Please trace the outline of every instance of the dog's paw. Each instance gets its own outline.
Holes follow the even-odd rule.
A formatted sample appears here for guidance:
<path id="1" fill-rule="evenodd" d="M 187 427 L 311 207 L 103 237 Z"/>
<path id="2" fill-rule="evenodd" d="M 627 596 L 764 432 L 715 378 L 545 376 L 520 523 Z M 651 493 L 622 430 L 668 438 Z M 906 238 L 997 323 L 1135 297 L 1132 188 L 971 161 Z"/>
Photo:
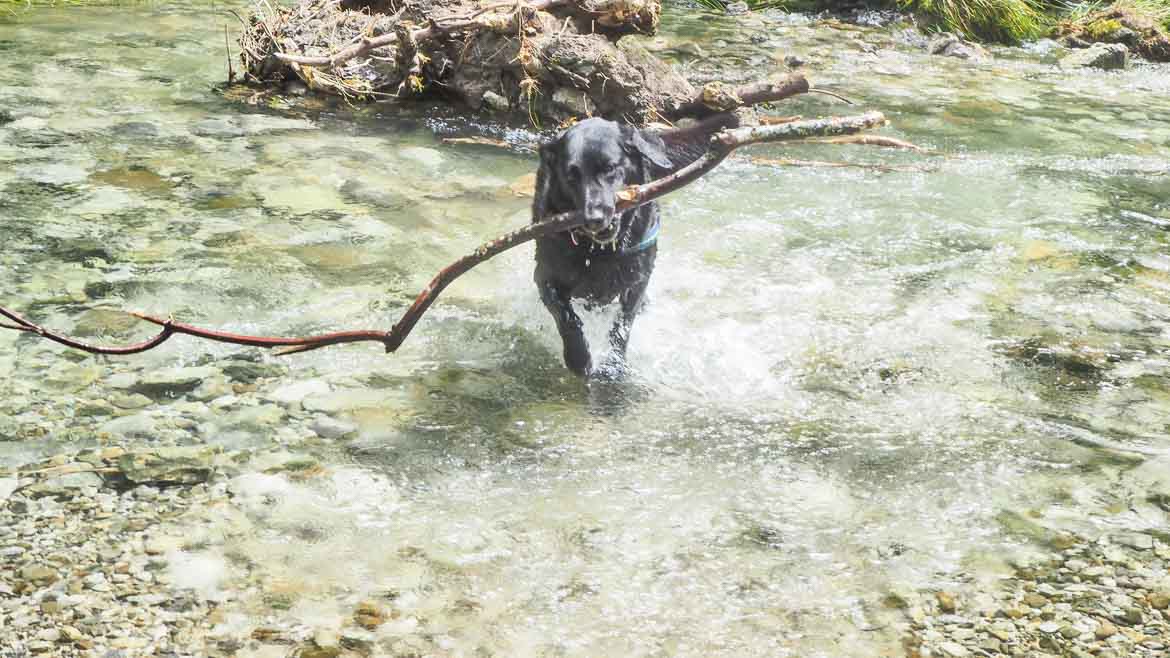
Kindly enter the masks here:
<path id="1" fill-rule="evenodd" d="M 611 355 L 605 359 L 602 365 L 591 373 L 591 378 L 601 381 L 614 382 L 623 381 L 629 376 L 629 367 L 627 361 L 619 356 Z"/>

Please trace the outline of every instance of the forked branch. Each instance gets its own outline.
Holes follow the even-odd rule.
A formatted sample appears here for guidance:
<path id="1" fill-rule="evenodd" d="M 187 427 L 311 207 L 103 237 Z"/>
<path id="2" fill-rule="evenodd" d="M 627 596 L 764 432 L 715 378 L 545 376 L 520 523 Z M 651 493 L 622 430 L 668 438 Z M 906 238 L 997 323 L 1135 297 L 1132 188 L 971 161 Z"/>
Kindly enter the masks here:
<path id="1" fill-rule="evenodd" d="M 95 354 L 126 355 L 147 351 L 160 345 L 176 334 L 183 334 L 218 342 L 278 350 L 279 355 L 309 351 L 332 345 L 359 342 L 380 342 L 388 352 L 396 351 L 437 297 L 450 283 L 477 265 L 511 248 L 540 237 L 573 229 L 584 224 L 582 213 L 575 211 L 547 217 L 488 242 L 441 270 L 419 294 L 413 303 L 389 331 L 369 330 L 347 331 L 304 337 L 269 337 L 234 334 L 201 328 L 150 315 L 133 313 L 134 316 L 162 327 L 157 335 L 145 341 L 125 346 L 100 346 L 84 343 L 41 327 L 8 309 L 0 306 L 0 313 L 13 323 L 0 323 L 0 327 L 34 334 L 68 347 Z M 686 186 L 714 169 L 733 151 L 742 146 L 760 143 L 799 140 L 814 136 L 846 135 L 883 125 L 885 120 L 881 113 L 872 112 L 855 116 L 793 122 L 775 125 L 721 130 L 711 136 L 706 154 L 669 175 L 642 185 L 632 186 L 619 193 L 616 208 L 619 213 L 642 205 Z"/>

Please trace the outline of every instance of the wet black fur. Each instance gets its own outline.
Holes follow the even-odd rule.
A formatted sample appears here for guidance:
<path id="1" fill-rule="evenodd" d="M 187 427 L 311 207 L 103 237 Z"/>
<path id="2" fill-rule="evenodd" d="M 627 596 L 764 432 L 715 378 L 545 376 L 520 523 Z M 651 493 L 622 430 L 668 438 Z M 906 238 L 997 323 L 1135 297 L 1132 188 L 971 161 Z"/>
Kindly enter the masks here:
<path id="1" fill-rule="evenodd" d="M 673 163 L 666 144 L 659 135 L 602 119 L 591 119 L 578 123 L 541 148 L 533 211 L 533 220 L 556 213 L 579 209 L 586 211 L 586 228 L 607 236 L 616 227 L 616 252 L 582 237 L 575 245 L 565 232 L 536 240 L 535 280 L 542 302 L 553 316 L 562 339 L 565 366 L 583 377 L 596 372 L 580 319 L 573 307 L 573 299 L 583 300 L 588 308 L 620 301 L 619 314 L 609 334 L 611 353 L 599 373 L 618 376 L 625 371 L 625 353 L 633 320 L 640 309 L 657 255 L 657 245 L 634 251 L 659 219 L 658 203 L 651 203 L 615 216 L 614 207 L 616 193 L 628 185 L 644 183 L 664 175 L 686 162 Z M 684 153 L 682 159 L 688 161 L 694 157 Z"/>

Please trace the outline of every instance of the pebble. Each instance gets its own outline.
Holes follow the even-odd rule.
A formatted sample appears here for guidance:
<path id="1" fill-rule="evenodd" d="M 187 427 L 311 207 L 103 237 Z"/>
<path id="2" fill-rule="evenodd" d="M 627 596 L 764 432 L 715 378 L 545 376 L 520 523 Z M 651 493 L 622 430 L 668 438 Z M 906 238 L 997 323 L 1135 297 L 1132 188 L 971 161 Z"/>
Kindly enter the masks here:
<path id="1" fill-rule="evenodd" d="M 356 432 L 358 427 L 353 424 L 342 421 L 326 416 L 317 416 L 310 424 L 310 429 L 321 437 L 327 439 L 340 439 Z"/>
<path id="2" fill-rule="evenodd" d="M 940 608 L 944 613 L 954 613 L 956 610 L 956 603 L 955 596 L 949 592 L 939 591 L 935 595 Z"/>
<path id="3" fill-rule="evenodd" d="M 1027 605 L 1034 608 L 1041 608 L 1049 603 L 1048 599 L 1042 595 L 1033 592 L 1026 594 L 1023 598 L 1023 602 Z"/>
<path id="4" fill-rule="evenodd" d="M 1002 586 L 989 592 L 983 588 L 974 593 L 947 592 L 955 601 L 962 595 L 972 596 L 971 620 L 944 610 L 947 599 L 936 592 L 922 593 L 906 592 L 904 609 L 914 624 L 906 624 L 906 646 L 919 647 L 918 656 L 948 656 L 947 648 L 959 647 L 974 654 L 1019 657 L 1059 655 L 1081 658 L 1161 658 L 1170 642 L 1170 614 L 1162 612 L 1170 607 L 1170 595 L 1163 589 L 1166 561 L 1159 553 L 1165 546 L 1155 539 L 1152 550 L 1134 533 L 1124 542 L 1116 535 L 1099 542 L 1089 543 L 1072 535 L 1069 546 L 1058 551 L 1059 558 L 1018 565 L 1015 577 L 1004 580 Z M 909 615 L 931 599 L 938 602 L 936 614 Z M 1098 573 L 1098 579 L 1073 582 L 1074 574 Z"/>
<path id="5" fill-rule="evenodd" d="M 942 655 L 957 658 L 963 658 L 971 654 L 970 650 L 969 650 L 962 645 L 955 642 L 948 642 L 950 641 L 939 644 L 939 649 Z"/>

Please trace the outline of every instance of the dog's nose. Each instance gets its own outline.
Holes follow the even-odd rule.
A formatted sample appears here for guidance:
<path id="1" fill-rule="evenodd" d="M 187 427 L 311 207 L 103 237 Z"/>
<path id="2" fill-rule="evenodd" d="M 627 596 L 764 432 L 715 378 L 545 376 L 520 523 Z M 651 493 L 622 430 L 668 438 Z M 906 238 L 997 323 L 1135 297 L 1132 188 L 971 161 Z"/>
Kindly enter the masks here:
<path id="1" fill-rule="evenodd" d="M 587 230 L 596 232 L 605 229 L 609 222 L 609 214 L 601 210 L 591 210 L 586 212 L 584 226 Z"/>

